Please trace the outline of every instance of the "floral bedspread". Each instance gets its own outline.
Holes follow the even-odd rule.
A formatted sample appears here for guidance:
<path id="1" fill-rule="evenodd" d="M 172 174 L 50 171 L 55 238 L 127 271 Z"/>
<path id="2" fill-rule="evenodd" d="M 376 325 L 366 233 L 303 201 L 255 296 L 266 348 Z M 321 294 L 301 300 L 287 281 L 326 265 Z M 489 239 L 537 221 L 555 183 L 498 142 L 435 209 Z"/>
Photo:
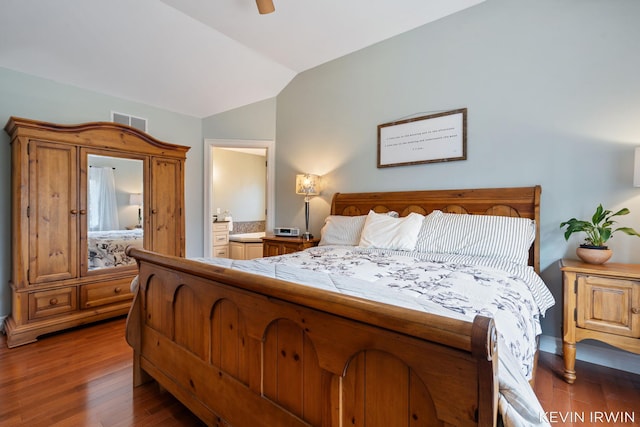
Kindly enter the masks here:
<path id="1" fill-rule="evenodd" d="M 466 257 L 465 262 L 450 260 L 445 256 L 379 250 L 359 248 L 326 246 L 282 256 L 265 258 L 258 260 L 264 264 L 295 266 L 302 269 L 350 277 L 370 282 L 363 287 L 347 285 L 349 282 L 336 284 L 337 290 L 350 294 L 428 312 L 471 321 L 479 314 L 494 318 L 498 332 L 502 335 L 511 352 L 522 364 L 523 373 L 528 380 L 531 376 L 534 356 L 537 347 L 536 338 L 541 332 L 539 319 L 542 313 L 529 288 L 546 287 L 542 282 L 528 283 L 513 271 L 505 271 L 480 264 L 477 258 Z"/>

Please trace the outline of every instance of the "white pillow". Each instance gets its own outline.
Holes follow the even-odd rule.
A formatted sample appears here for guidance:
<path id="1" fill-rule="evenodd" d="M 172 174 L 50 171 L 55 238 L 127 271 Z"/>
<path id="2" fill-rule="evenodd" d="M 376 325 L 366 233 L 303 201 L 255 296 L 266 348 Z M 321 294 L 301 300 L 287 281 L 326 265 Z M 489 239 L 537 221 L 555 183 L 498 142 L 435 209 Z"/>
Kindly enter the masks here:
<path id="1" fill-rule="evenodd" d="M 321 230 L 321 239 L 318 246 L 327 245 L 358 246 L 362 230 L 364 226 L 367 215 L 353 216 L 330 215 L 325 219 L 325 223 Z M 399 214 L 393 210 L 382 214 L 397 218 Z"/>
<path id="2" fill-rule="evenodd" d="M 357 246 L 360 240 L 361 233 L 367 217 L 366 215 L 354 216 L 344 216 L 332 215 L 325 218 L 325 223 L 321 230 L 321 239 L 318 245 L 332 245 Z"/>
<path id="3" fill-rule="evenodd" d="M 416 246 L 416 251 L 423 252 L 493 257 L 524 265 L 528 264 L 530 246 L 534 242 L 536 232 L 535 221 L 525 218 L 483 215 L 451 214 L 433 210 L 425 219 L 421 228 Z"/>
<path id="4" fill-rule="evenodd" d="M 360 239 L 359 246 L 366 247 L 411 251 L 415 248 L 419 232 L 421 228 L 424 216 L 416 213 L 410 213 L 407 217 L 395 218 L 385 214 L 378 214 L 371 210 L 366 218 Z"/>

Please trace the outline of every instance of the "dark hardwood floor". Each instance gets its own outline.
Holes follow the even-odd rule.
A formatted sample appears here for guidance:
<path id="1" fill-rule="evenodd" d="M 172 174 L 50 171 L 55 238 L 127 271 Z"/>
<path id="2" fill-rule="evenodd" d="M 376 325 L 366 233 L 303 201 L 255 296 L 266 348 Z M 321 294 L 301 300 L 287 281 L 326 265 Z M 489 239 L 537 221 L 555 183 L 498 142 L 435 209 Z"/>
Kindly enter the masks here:
<path id="1" fill-rule="evenodd" d="M 640 375 L 635 375 L 630 373 L 576 360 L 576 371 L 577 379 L 572 386 L 562 379 L 563 363 L 561 356 L 541 351 L 534 389 L 552 426 L 578 426 L 582 427 L 601 426 L 640 426 Z"/>
<path id="2" fill-rule="evenodd" d="M 0 426 L 83 426 L 110 427 L 139 426 L 199 426 L 204 425 L 167 392 L 163 392 L 153 382 L 133 389 L 131 372 L 132 352 L 124 338 L 125 319 L 121 318 L 44 337 L 35 343 L 11 349 L 6 348 L 6 337 L 0 334 Z M 578 379 L 574 385 L 567 384 L 561 379 L 562 361 L 559 356 L 541 352 L 535 390 L 545 411 L 549 414 L 553 426 L 569 426 L 640 425 L 640 376 L 578 361 L 577 366 Z M 636 422 L 608 423 L 601 417 L 618 414 L 634 414 Z M 593 412 L 596 417 L 595 422 L 589 418 Z M 585 414 L 585 421 L 580 421 L 580 414 Z"/>
<path id="3" fill-rule="evenodd" d="M 0 339 L 0 426 L 27 426 L 31 427 L 70 426 L 122 427 L 127 426 L 195 426 L 204 425 L 190 412 L 167 392 L 162 392 L 156 384 L 150 383 L 136 388 L 132 387 L 132 351 L 124 339 L 125 318 L 121 318 L 41 338 L 38 342 L 10 349 L 6 348 L 6 338 L 3 334 Z"/>

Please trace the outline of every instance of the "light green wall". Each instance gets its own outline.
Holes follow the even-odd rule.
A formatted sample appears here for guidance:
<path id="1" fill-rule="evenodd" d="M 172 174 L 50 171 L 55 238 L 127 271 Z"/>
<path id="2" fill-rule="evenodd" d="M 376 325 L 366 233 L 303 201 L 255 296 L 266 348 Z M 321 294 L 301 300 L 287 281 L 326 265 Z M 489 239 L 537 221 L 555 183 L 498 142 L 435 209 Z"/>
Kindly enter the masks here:
<path id="1" fill-rule="evenodd" d="M 96 121 L 110 121 L 111 111 L 123 112 L 148 119 L 149 133 L 158 139 L 173 143 L 192 147 L 187 155 L 185 180 L 186 194 L 186 247 L 188 256 L 200 256 L 203 252 L 203 204 L 202 199 L 203 185 L 202 181 L 203 169 L 202 159 L 203 147 L 201 125 L 201 119 L 178 114 L 141 104 L 88 91 L 55 82 L 0 68 L 0 124 L 3 128 L 9 117 L 14 116 L 59 123 L 69 124 Z M 3 130 L 0 134 L 0 200 L 4 201 L 0 207 L 0 256 L 0 317 L 8 315 L 11 309 L 9 288 L 11 251 L 10 244 L 10 182 L 11 178 L 10 147 L 8 135 Z"/>
<path id="2" fill-rule="evenodd" d="M 564 0 L 489 0 L 474 7 L 297 75 L 277 98 L 277 188 L 289 188 L 297 172 L 303 171 L 323 175 L 324 194 L 311 200 L 312 233 L 318 234 L 333 192 L 528 186 L 542 184 L 541 252 L 543 276 L 558 301 L 543 323 L 544 333 L 559 337 L 561 318 L 561 278 L 556 261 L 565 256 L 573 257 L 578 238 L 565 242 L 558 224 L 573 216 L 590 217 L 599 202 L 612 209 L 628 206 L 632 213 L 619 222 L 640 228 L 640 188 L 632 188 L 633 148 L 640 145 L 640 78 L 640 57 L 638 53 L 640 2 L 629 0 L 596 1 Z M 468 160 L 380 169 L 376 167 L 377 125 L 430 112 L 468 107 Z M 289 191 L 279 191 L 276 198 L 276 223 L 303 227 L 303 202 Z M 615 262 L 640 262 L 640 239 L 620 234 L 611 241 Z"/>
<path id="3" fill-rule="evenodd" d="M 229 139 L 252 140 L 275 140 L 276 112 L 276 98 L 271 98 L 266 100 L 261 101 L 239 108 L 205 118 L 202 121 L 202 131 L 204 139 Z"/>

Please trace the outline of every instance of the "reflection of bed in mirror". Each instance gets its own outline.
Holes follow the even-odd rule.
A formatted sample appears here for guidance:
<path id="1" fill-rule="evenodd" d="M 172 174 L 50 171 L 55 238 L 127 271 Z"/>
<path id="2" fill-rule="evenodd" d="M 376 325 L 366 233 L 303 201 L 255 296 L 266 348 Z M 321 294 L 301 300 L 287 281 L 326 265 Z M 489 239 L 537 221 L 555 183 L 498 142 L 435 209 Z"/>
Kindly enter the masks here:
<path id="1" fill-rule="evenodd" d="M 143 228 L 137 228 L 130 230 L 88 231 L 88 242 L 89 270 L 126 266 L 135 264 L 135 259 L 126 255 L 125 250 L 129 245 L 140 248 L 143 247 Z"/>

